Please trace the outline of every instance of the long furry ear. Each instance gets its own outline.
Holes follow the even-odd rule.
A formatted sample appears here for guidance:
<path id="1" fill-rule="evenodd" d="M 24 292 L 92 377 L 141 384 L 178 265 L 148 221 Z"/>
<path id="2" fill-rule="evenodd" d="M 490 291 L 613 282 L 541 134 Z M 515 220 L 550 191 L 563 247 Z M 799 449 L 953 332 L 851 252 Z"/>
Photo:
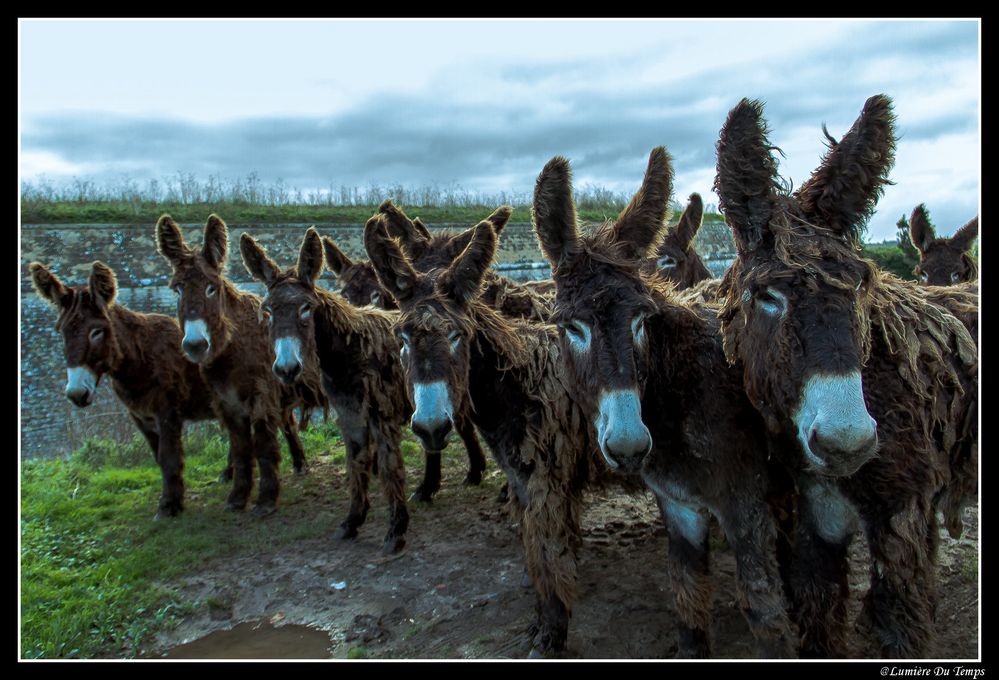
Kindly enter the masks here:
<path id="1" fill-rule="evenodd" d="M 386 218 L 379 214 L 369 219 L 365 226 L 364 241 L 365 247 L 380 283 L 399 303 L 403 303 L 412 296 L 419 277 L 400 247 L 397 241 L 388 235 L 386 227 Z"/>
<path id="2" fill-rule="evenodd" d="M 924 204 L 919 204 L 912 212 L 909 222 L 909 232 L 911 242 L 920 253 L 924 253 L 934 241 L 936 238 L 934 226 L 930 220 L 928 212 Z"/>
<path id="3" fill-rule="evenodd" d="M 772 153 L 775 149 L 768 140 L 768 126 L 763 117 L 763 102 L 744 98 L 730 112 L 723 126 L 716 146 L 717 166 L 713 189 L 719 197 L 719 206 L 732 230 L 739 253 L 744 255 L 753 251 L 764 242 L 777 198 L 779 189 L 776 159 Z"/>
<path id="4" fill-rule="evenodd" d="M 474 227 L 470 242 L 463 252 L 454 260 L 449 268 L 438 280 L 438 288 L 446 295 L 460 304 L 467 304 L 479 295 L 483 278 L 495 255 L 497 237 L 490 221 L 484 220 Z"/>
<path id="5" fill-rule="evenodd" d="M 321 237 L 315 227 L 310 227 L 306 232 L 303 242 L 300 248 L 297 270 L 298 276 L 301 280 L 314 283 L 321 275 L 323 264 L 323 249 Z"/>
<path id="6" fill-rule="evenodd" d="M 407 217 L 404 212 L 394 205 L 391 199 L 386 199 L 379 207 L 378 211 L 385 219 L 384 225 L 388 235 L 399 240 L 404 251 L 412 258 L 416 259 L 423 255 L 427 248 L 430 240 L 429 231 L 421 224 L 422 229 L 415 226 L 414 222 Z"/>
<path id="7" fill-rule="evenodd" d="M 31 262 L 29 268 L 33 287 L 41 297 L 57 307 L 69 307 L 73 297 L 73 290 L 63 285 L 56 275 L 39 262 Z"/>
<path id="8" fill-rule="evenodd" d="M 337 246 L 333 240 L 329 237 L 323 235 L 322 240 L 323 249 L 326 265 L 336 276 L 340 276 L 346 270 L 354 266 L 355 263 L 342 251 Z"/>
<path id="9" fill-rule="evenodd" d="M 704 210 L 701 196 L 696 192 L 689 195 L 688 204 L 681 217 L 674 231 L 680 248 L 685 251 L 689 248 L 702 223 Z"/>
<path id="10" fill-rule="evenodd" d="M 512 207 L 503 205 L 496 209 L 490 216 L 486 218 L 491 224 L 497 236 L 497 238 L 508 222 L 511 216 L 513 211 Z"/>
<path id="11" fill-rule="evenodd" d="M 660 146 L 651 151 L 642 185 L 631 201 L 618 216 L 613 229 L 615 243 L 632 259 L 642 259 L 646 257 L 650 248 L 661 240 L 665 227 L 665 222 L 670 205 L 670 198 L 672 193 L 673 173 L 671 158 L 665 148 Z"/>
<path id="12" fill-rule="evenodd" d="M 977 216 L 958 230 L 957 230 L 950 240 L 952 246 L 959 248 L 962 252 L 970 249 L 975 239 L 978 235 L 978 225 L 979 219 Z"/>
<path id="13" fill-rule="evenodd" d="M 110 307 L 114 302 L 117 290 L 117 282 L 115 273 L 109 266 L 99 261 L 95 261 L 92 265 L 91 273 L 89 279 L 89 288 L 91 295 L 98 305 L 105 308 Z"/>
<path id="14" fill-rule="evenodd" d="M 823 128 L 829 148 L 820 165 L 795 194 L 805 214 L 858 244 L 886 184 L 891 184 L 888 174 L 894 163 L 895 147 L 894 116 L 891 99 L 884 95 L 875 95 L 868 99 L 850 131 L 838 142 Z"/>
<path id="15" fill-rule="evenodd" d="M 564 157 L 556 156 L 546 164 L 537 178 L 534 192 L 532 208 L 532 219 L 536 235 L 543 251 L 553 267 L 553 274 L 557 271 L 559 263 L 568 257 L 577 254 L 581 251 L 581 245 L 577 229 L 575 204 L 572 195 L 571 172 L 569 161 Z"/>
<path id="16" fill-rule="evenodd" d="M 215 214 L 211 214 L 207 220 L 204 232 L 204 242 L 203 255 L 210 266 L 221 273 L 225 270 L 228 247 L 228 231 L 225 222 Z"/>
<path id="17" fill-rule="evenodd" d="M 167 260 L 174 264 L 192 255 L 192 250 L 185 242 L 180 228 L 177 224 L 168 214 L 164 214 L 158 220 L 156 230 L 157 249 Z"/>
<path id="18" fill-rule="evenodd" d="M 239 246 L 242 260 L 247 271 L 253 278 L 263 283 L 269 288 L 273 285 L 280 271 L 276 263 L 270 259 L 264 250 L 252 236 L 245 232 L 241 234 Z"/>
<path id="19" fill-rule="evenodd" d="M 431 239 L 431 234 L 428 228 L 422 221 L 419 217 L 415 217 L 412 221 L 413 226 L 416 231 L 426 239 L 429 240 Z"/>

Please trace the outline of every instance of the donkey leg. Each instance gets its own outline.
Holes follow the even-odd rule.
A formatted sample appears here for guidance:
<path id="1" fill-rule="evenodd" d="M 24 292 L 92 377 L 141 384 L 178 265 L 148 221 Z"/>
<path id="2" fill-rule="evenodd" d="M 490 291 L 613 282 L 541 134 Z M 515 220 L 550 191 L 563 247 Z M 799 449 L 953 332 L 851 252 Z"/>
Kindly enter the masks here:
<path id="1" fill-rule="evenodd" d="M 936 543 L 927 538 L 927 532 L 937 530 L 932 507 L 919 508 L 918 499 L 912 499 L 908 507 L 892 515 L 886 512 L 873 516 L 865 512 L 866 530 L 872 559 L 871 586 L 864 603 L 862 620 L 869 626 L 883 658 L 926 658 L 933 635 L 933 619 L 936 600 L 935 555 L 927 550 Z"/>
<path id="2" fill-rule="evenodd" d="M 307 473 L 309 469 L 308 465 L 305 459 L 304 450 L 298 434 L 298 429 L 293 410 L 289 408 L 282 426 L 282 432 L 288 445 L 294 468 L 296 474 L 303 475 Z"/>
<path id="3" fill-rule="evenodd" d="M 177 516 L 183 509 L 183 498 L 184 494 L 183 471 L 184 463 L 181 437 L 182 431 L 182 424 L 176 414 L 169 414 L 157 418 L 159 433 L 158 441 L 159 445 L 159 452 L 157 458 L 160 466 L 163 483 L 163 489 L 155 519 Z"/>
<path id="4" fill-rule="evenodd" d="M 458 424 L 456 429 L 465 447 L 469 462 L 469 468 L 463 483 L 467 485 L 479 485 L 486 466 L 485 456 L 477 436 L 474 426 L 470 420 L 462 419 Z"/>
<path id="5" fill-rule="evenodd" d="M 274 513 L 277 509 L 278 498 L 280 493 L 280 483 L 278 473 L 280 450 L 277 438 L 277 430 L 276 423 L 265 420 L 255 422 L 254 431 L 254 449 L 260 473 L 260 477 L 257 502 L 251 514 L 257 517 L 264 517 Z"/>
<path id="6" fill-rule="evenodd" d="M 368 495 L 368 489 L 371 472 L 372 462 L 371 448 L 368 438 L 367 430 L 363 429 L 359 432 L 353 432 L 345 441 L 347 455 L 348 477 L 348 483 L 350 498 L 350 507 L 347 515 L 334 534 L 336 540 L 356 538 L 359 527 L 363 524 L 370 506 Z M 345 428 L 341 427 L 341 431 L 346 433 Z"/>
<path id="7" fill-rule="evenodd" d="M 405 534 L 408 528 L 409 516 L 405 498 L 405 467 L 399 447 L 401 433 L 397 428 L 387 436 L 382 438 L 376 443 L 377 455 L 377 466 L 385 497 L 389 504 L 389 528 L 383 544 L 382 553 L 386 555 L 398 552 L 405 546 Z"/>
<path id="8" fill-rule="evenodd" d="M 441 452 L 431 451 L 424 449 L 425 459 L 424 477 L 420 484 L 412 494 L 410 498 L 414 500 L 427 503 L 431 502 L 434 494 L 439 490 L 441 482 Z"/>
<path id="9" fill-rule="evenodd" d="M 159 435 L 155 427 L 150 427 L 144 419 L 130 412 L 129 414 L 131 418 L 150 446 L 155 461 L 159 464 Z"/>
<path id="10" fill-rule="evenodd" d="M 849 574 L 848 549 L 857 527 L 856 519 L 853 511 L 831 483 L 822 483 L 803 475 L 799 481 L 801 489 L 799 521 L 796 531 L 790 577 L 793 616 L 798 627 L 800 643 L 799 653 L 802 658 L 844 658 L 847 654 L 847 605 L 849 597 Z"/>
<path id="11" fill-rule="evenodd" d="M 709 571 L 708 516 L 691 507 L 679 504 L 671 499 L 656 495 L 665 522 L 669 539 L 668 573 L 680 619 L 678 638 L 678 656 L 682 658 L 708 658 L 710 651 L 710 626 L 712 595 Z"/>
<path id="12" fill-rule="evenodd" d="M 757 643 L 759 653 L 762 658 L 792 658 L 796 655 L 776 551 L 776 527 L 769 508 L 764 502 L 732 503 L 721 520 L 728 541 L 735 551 L 740 600 L 744 603 L 743 610 Z"/>
<path id="13" fill-rule="evenodd" d="M 227 500 L 227 509 L 235 511 L 243 511 L 248 502 L 253 480 L 253 446 L 252 425 L 250 419 L 244 415 L 223 414 L 223 422 L 229 435 L 230 443 L 230 459 L 233 472 L 233 485 Z"/>
<path id="14" fill-rule="evenodd" d="M 568 631 L 568 624 L 577 581 L 577 551 L 581 541 L 580 520 L 581 494 L 568 483 L 553 478 L 551 471 L 538 467 L 534 471 L 528 483 L 528 503 L 523 512 L 522 531 L 528 571 L 536 591 L 536 622 L 527 630 L 532 638 L 532 657 L 545 656 L 564 650 Z"/>

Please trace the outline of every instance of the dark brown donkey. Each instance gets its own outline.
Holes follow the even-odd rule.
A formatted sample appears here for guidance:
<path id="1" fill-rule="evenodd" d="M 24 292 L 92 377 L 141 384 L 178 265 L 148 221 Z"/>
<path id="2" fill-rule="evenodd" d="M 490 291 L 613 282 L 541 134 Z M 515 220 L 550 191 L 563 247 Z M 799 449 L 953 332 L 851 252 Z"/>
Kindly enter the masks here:
<path id="1" fill-rule="evenodd" d="M 438 448 L 459 413 L 472 420 L 510 482 L 511 510 L 519 515 L 528 573 L 536 590 L 537 618 L 531 629 L 533 656 L 563 649 L 575 590 L 581 492 L 589 477 L 605 467 L 571 396 L 571 386 L 559 355 L 558 333 L 554 326 L 505 317 L 481 301 L 482 282 L 495 254 L 496 236 L 490 221 L 479 222 L 469 237 L 466 247 L 450 265 L 421 274 L 386 231 L 385 215 L 376 215 L 367 222 L 364 243 L 381 281 L 397 300 L 403 313 L 395 328 L 403 343 L 402 362 L 415 409 L 411 427 L 429 448 Z"/>
<path id="2" fill-rule="evenodd" d="M 164 315 L 138 313 L 116 303 L 117 283 L 114 272 L 102 262 L 93 263 L 87 286 L 67 287 L 41 263 L 33 262 L 30 266 L 33 286 L 40 296 L 52 303 L 59 313 L 56 329 L 62 333 L 68 377 L 65 394 L 78 408 L 88 406 L 92 401 L 101 377 L 108 373 L 114 391 L 149 444 L 162 473 L 163 487 L 156 518 L 177 515 L 183 508 L 183 449 L 181 437 L 184 421 L 215 418 L 207 388 L 197 367 L 183 359 L 180 349 L 181 333 L 176 320 Z"/>
<path id="3" fill-rule="evenodd" d="M 978 220 L 977 216 L 955 232 L 950 238 L 936 236 L 934 227 L 924 204 L 920 204 L 913 211 L 909 222 L 910 238 L 913 245 L 919 251 L 920 259 L 913 272 L 922 284 L 942 286 L 976 280 L 978 275 L 977 261 L 968 253 L 978 235 Z"/>
<path id="4" fill-rule="evenodd" d="M 199 366 L 210 393 L 213 405 L 230 437 L 230 461 L 233 472 L 233 487 L 227 500 L 228 509 L 242 511 L 248 502 L 253 480 L 253 462 L 255 458 L 260 470 L 259 493 L 253 513 L 262 517 L 276 511 L 279 494 L 278 464 L 280 453 L 276 435 L 278 427 L 284 427 L 296 468 L 304 467 L 304 455 L 294 427 L 291 411 L 298 406 L 325 406 L 317 376 L 310 376 L 298 390 L 283 386 L 270 371 L 273 354 L 266 327 L 260 323 L 260 297 L 237 289 L 224 275 L 228 245 L 228 231 L 223 221 L 215 215 L 210 215 L 205 226 L 203 247 L 191 248 L 185 243 L 179 226 L 167 214 L 158 221 L 156 233 L 159 252 L 170 262 L 174 272 L 169 285 L 178 295 L 178 316 L 183 332 L 181 347 L 184 357 Z"/>
<path id="5" fill-rule="evenodd" d="M 398 309 L 398 305 L 392 296 L 381 285 L 370 262 L 353 260 L 337 247 L 331 238 L 322 236 L 325 264 L 336 276 L 341 286 L 340 293 L 352 304 L 359 307 L 370 304 L 383 309 Z M 472 424 L 465 420 L 460 420 L 455 428 L 463 442 L 469 459 L 469 468 L 463 483 L 471 485 L 479 485 L 486 465 L 485 457 Z M 441 486 L 441 452 L 425 450 L 425 466 L 424 477 L 410 498 L 429 503 Z"/>
<path id="6" fill-rule="evenodd" d="M 677 291 L 691 288 L 700 282 L 713 277 L 693 246 L 693 240 L 702 223 L 703 217 L 703 202 L 701 196 L 695 192 L 689 196 L 687 206 L 676 225 L 665 231 L 658 246 L 642 266 L 642 272 L 649 273 L 658 272 L 663 278 L 676 284 Z"/>
<path id="7" fill-rule="evenodd" d="M 335 413 L 346 447 L 351 503 L 349 513 L 334 535 L 343 540 L 355 537 L 369 510 L 368 485 L 373 468 L 380 477 L 389 508 L 389 528 L 382 547 L 385 554 L 396 552 L 404 546 L 409 519 L 405 496 L 405 468 L 400 454 L 401 429 L 412 413 L 399 360 L 400 343 L 391 330 L 400 313 L 367 307 L 356 308 L 341 297 L 315 286 L 324 266 L 322 240 L 314 227 L 305 233 L 297 265 L 281 271 L 252 237 L 244 232 L 240 240 L 240 252 L 248 272 L 268 287 L 263 309 L 269 323 L 269 340 L 273 345 L 273 372 L 285 385 L 294 385 L 306 375 L 321 374 L 322 386 Z"/>
<path id="8" fill-rule="evenodd" d="M 817 171 L 795 192 L 789 193 L 779 176 L 760 101 L 743 100 L 730 112 L 717 145 L 718 164 L 715 189 L 739 250 L 737 259 L 724 278 L 721 320 L 726 352 L 731 361 L 742 360 L 745 390 L 776 436 L 785 436 L 801 454 L 791 462 L 801 493 L 799 520 L 809 531 L 798 535 L 791 585 L 805 656 L 843 656 L 846 652 L 847 549 L 860 520 L 871 554 L 870 589 L 864 601 L 863 620 L 873 633 L 881 657 L 920 658 L 929 653 L 936 599 L 937 505 L 953 514 L 976 493 L 977 461 L 977 350 L 968 331 L 955 317 L 927 301 L 913 283 L 900 281 L 859 256 L 861 232 L 873 210 L 894 160 L 894 116 L 889 97 L 880 95 L 869 98 L 851 130 L 838 142 L 827 135 L 830 147 Z"/>
<path id="9" fill-rule="evenodd" d="M 770 481 L 766 427 L 742 390 L 741 369 L 728 366 L 722 347 L 716 306 L 682 304 L 662 277 L 640 272 L 661 236 L 672 189 L 673 170 L 665 148 L 653 149 L 641 189 L 615 221 L 584 237 L 578 234 L 568 161 L 558 156 L 547 164 L 537 179 L 534 197 L 534 223 L 542 248 L 552 265 L 557 292 L 554 318 L 561 330 L 562 355 L 570 368 L 574 394 L 594 432 L 604 457 L 611 468 L 640 473 L 656 496 L 669 534 L 669 574 L 681 621 L 679 646 L 681 656 L 707 656 L 711 605 L 708 533 L 709 516 L 715 515 L 735 553 L 739 586 L 746 615 L 762 656 L 790 657 L 795 653 L 776 555 L 776 526 L 768 501 Z"/>

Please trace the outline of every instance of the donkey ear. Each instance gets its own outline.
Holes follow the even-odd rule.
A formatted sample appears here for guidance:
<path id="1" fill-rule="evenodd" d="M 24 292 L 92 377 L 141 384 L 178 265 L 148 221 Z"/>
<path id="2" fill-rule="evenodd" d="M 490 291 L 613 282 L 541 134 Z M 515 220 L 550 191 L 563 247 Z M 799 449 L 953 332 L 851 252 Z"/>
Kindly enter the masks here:
<path id="1" fill-rule="evenodd" d="M 228 248 L 228 231 L 225 222 L 215 214 L 211 214 L 207 220 L 204 232 L 204 244 L 203 255 L 210 266 L 220 272 L 224 271 L 225 267 Z"/>
<path id="2" fill-rule="evenodd" d="M 457 257 L 445 273 L 440 277 L 438 286 L 444 294 L 461 304 L 467 304 L 479 295 L 483 279 L 495 253 L 497 237 L 489 220 L 484 220 L 474 227 L 470 242 L 463 252 Z"/>
<path id="3" fill-rule="evenodd" d="M 582 250 L 577 229 L 575 204 L 572 195 L 571 170 L 567 159 L 557 155 L 547 163 L 537 178 L 533 197 L 532 218 L 536 235 L 543 251 L 553 267 L 553 273 L 557 270 L 559 263 L 569 256 L 577 254 Z"/>
<path id="4" fill-rule="evenodd" d="M 497 237 L 506 225 L 511 217 L 513 209 L 509 206 L 499 206 L 490 216 L 486 218 L 491 224 Z"/>
<path id="5" fill-rule="evenodd" d="M 830 146 L 820 165 L 795 194 L 805 214 L 856 243 L 860 242 L 863 230 L 887 184 L 891 184 L 888 174 L 894 163 L 895 145 L 895 119 L 890 98 L 884 95 L 876 95 L 869 98 L 850 131 L 837 143 L 822 126 Z"/>
<path id="6" fill-rule="evenodd" d="M 101 261 L 96 261 L 92 264 L 92 268 L 89 280 L 89 289 L 94 300 L 98 302 L 99 306 L 106 308 L 112 305 L 116 296 L 117 288 L 117 283 L 116 276 L 113 270 Z"/>
<path id="7" fill-rule="evenodd" d="M 274 261 L 269 258 L 264 250 L 252 236 L 245 232 L 241 234 L 239 246 L 242 260 L 246 269 L 250 275 L 270 288 L 279 274 L 279 268 Z"/>
<path id="8" fill-rule="evenodd" d="M 615 222 L 613 231 L 614 241 L 629 258 L 641 259 L 646 257 L 650 248 L 661 240 L 665 226 L 664 222 L 670 206 L 670 197 L 672 193 L 673 173 L 671 159 L 665 147 L 655 147 L 651 153 L 642 185 L 629 204 L 622 211 Z"/>
<path id="9" fill-rule="evenodd" d="M 73 297 L 73 290 L 64 286 L 60 280 L 42 264 L 38 262 L 32 262 L 29 266 L 33 287 L 42 298 L 59 307 L 69 307 Z"/>
<path id="10" fill-rule="evenodd" d="M 303 242 L 300 248 L 297 270 L 298 276 L 301 280 L 314 283 L 319 277 L 322 271 L 323 263 L 323 249 L 321 237 L 315 227 L 310 227 L 306 232 Z"/>
<path id="11" fill-rule="evenodd" d="M 343 272 L 352 267 L 355 263 L 342 251 L 337 246 L 333 240 L 329 237 L 323 235 L 322 240 L 323 249 L 326 265 L 336 276 L 340 276 Z"/>
<path id="12" fill-rule="evenodd" d="M 460 254 L 464 252 L 473 239 L 476 227 L 474 226 L 457 235 L 451 237 L 444 248 L 445 255 L 449 261 L 455 260 Z"/>
<path id="13" fill-rule="evenodd" d="M 701 196 L 696 192 L 689 195 L 688 204 L 681 217 L 675 230 L 675 232 L 679 247 L 685 251 L 689 248 L 701 225 L 703 218 L 703 202 Z"/>
<path id="14" fill-rule="evenodd" d="M 977 216 L 955 232 L 955 234 L 950 239 L 952 246 L 959 248 L 963 252 L 969 250 L 978 234 L 978 223 L 979 219 Z"/>
<path id="15" fill-rule="evenodd" d="M 411 297 L 418 279 L 418 275 L 402 251 L 397 241 L 389 236 L 386 229 L 386 218 L 381 215 L 375 215 L 366 222 L 364 237 L 365 247 L 380 283 L 398 302 L 402 303 Z"/>
<path id="16" fill-rule="evenodd" d="M 745 256 L 763 243 L 777 197 L 777 162 L 772 152 L 774 148 L 766 137 L 769 131 L 763 116 L 763 103 L 758 100 L 743 99 L 730 111 L 716 144 L 717 168 L 713 189 L 719 197 L 719 206 L 732 230 L 739 253 Z"/>
<path id="17" fill-rule="evenodd" d="M 157 249 L 170 263 L 175 263 L 189 256 L 192 252 L 185 242 L 180 228 L 177 224 L 168 214 L 164 214 L 159 219 L 156 227 Z"/>
<path id="18" fill-rule="evenodd" d="M 403 211 L 394 205 L 391 199 L 387 199 L 379 207 L 378 212 L 385 217 L 385 228 L 388 235 L 399 239 L 402 247 L 411 257 L 416 258 L 423 254 L 430 240 L 429 231 L 421 224 L 421 228 L 416 227 L 413 221 L 408 218 Z"/>
<path id="19" fill-rule="evenodd" d="M 919 204 L 913 211 L 909 221 L 909 231 L 911 243 L 923 254 L 936 238 L 934 226 L 930 220 L 928 212 L 924 204 Z"/>
<path id="20" fill-rule="evenodd" d="M 413 227 L 417 232 L 428 240 L 432 239 L 431 238 L 431 234 L 428 228 L 422 221 L 419 217 L 415 217 L 412 221 Z"/>

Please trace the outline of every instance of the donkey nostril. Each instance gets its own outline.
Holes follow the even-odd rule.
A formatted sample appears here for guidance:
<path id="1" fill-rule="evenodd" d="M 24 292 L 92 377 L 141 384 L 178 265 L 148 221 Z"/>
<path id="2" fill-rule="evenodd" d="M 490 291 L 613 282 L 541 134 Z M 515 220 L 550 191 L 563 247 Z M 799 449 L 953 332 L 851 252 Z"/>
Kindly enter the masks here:
<path id="1" fill-rule="evenodd" d="M 76 389 L 74 390 L 67 390 L 65 393 L 66 397 L 77 406 L 84 406 L 89 404 L 90 391 L 86 389 Z"/>

